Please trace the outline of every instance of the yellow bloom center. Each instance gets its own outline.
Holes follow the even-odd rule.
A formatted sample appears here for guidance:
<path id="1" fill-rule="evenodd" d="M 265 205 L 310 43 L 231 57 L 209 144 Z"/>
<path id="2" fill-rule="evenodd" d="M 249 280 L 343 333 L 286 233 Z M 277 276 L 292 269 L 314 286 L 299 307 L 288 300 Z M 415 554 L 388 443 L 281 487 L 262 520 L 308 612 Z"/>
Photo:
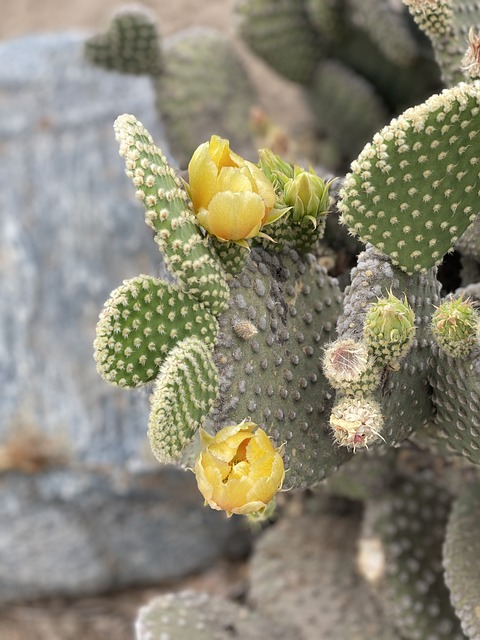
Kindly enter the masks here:
<path id="1" fill-rule="evenodd" d="M 219 431 L 215 437 L 203 433 L 205 448 L 197 459 L 194 469 L 199 489 L 209 506 L 218 510 L 225 510 L 228 515 L 253 513 L 264 509 L 281 487 L 284 477 L 284 467 L 281 455 L 273 446 L 266 433 L 252 422 L 243 423 L 226 427 Z"/>

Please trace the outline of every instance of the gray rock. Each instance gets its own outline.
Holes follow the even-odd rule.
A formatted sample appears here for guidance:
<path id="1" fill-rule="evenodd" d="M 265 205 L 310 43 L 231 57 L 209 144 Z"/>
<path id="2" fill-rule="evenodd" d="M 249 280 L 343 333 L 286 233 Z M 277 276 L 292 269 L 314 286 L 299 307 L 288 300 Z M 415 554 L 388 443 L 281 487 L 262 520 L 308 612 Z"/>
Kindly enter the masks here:
<path id="1" fill-rule="evenodd" d="M 150 129 L 165 151 L 164 135 L 158 123 L 150 80 L 105 72 L 89 66 L 83 59 L 81 34 L 62 34 L 47 36 L 35 36 L 0 44 L 0 383 L 0 570 L 0 601 L 64 592 L 72 595 L 179 576 L 210 563 L 237 529 L 203 508 L 191 474 L 155 465 L 146 442 L 148 392 L 118 390 L 106 384 L 96 373 L 92 345 L 98 315 L 111 290 L 140 272 L 164 276 L 161 259 L 134 196 L 114 139 L 112 123 L 119 113 L 132 112 Z"/>

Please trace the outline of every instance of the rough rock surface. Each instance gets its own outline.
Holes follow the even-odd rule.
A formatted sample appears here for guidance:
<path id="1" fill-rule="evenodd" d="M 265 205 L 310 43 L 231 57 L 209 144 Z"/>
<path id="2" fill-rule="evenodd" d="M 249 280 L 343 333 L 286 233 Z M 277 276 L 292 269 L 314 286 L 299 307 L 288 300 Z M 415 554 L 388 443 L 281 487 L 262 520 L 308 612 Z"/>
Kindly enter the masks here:
<path id="1" fill-rule="evenodd" d="M 194 486 L 193 475 L 173 469 L 160 469 L 151 459 L 146 442 L 148 395 L 145 391 L 128 392 L 108 386 L 97 374 L 92 356 L 92 342 L 100 308 L 113 288 L 141 272 L 165 276 L 158 251 L 143 220 L 142 208 L 136 203 L 114 140 L 112 122 L 121 112 L 131 112 L 141 119 L 160 142 L 165 139 L 157 120 L 150 80 L 109 73 L 90 67 L 82 58 L 82 34 L 61 34 L 49 36 L 34 36 L 0 44 L 0 381 L 0 601 L 60 593 L 92 592 L 118 585 L 147 582 L 173 577 L 206 565 L 223 548 L 237 527 L 203 508 Z"/>

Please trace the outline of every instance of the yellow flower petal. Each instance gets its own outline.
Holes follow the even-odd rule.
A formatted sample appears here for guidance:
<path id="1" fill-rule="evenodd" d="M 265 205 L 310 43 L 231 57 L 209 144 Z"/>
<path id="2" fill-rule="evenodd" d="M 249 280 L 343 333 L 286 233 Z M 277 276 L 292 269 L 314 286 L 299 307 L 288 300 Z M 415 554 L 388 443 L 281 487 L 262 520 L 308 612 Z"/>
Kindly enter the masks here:
<path id="1" fill-rule="evenodd" d="M 189 184 L 189 193 L 193 207 L 196 212 L 203 208 L 206 210 L 214 194 L 218 172 L 217 166 L 210 156 L 209 147 L 209 143 L 204 143 L 197 148 L 192 157 L 188 166 Z"/>
<path id="2" fill-rule="evenodd" d="M 265 208 L 261 197 L 257 194 L 245 191 L 238 193 L 227 191 L 214 194 L 209 206 L 208 231 L 220 239 L 233 241 L 251 237 L 259 230 L 265 212 Z"/>

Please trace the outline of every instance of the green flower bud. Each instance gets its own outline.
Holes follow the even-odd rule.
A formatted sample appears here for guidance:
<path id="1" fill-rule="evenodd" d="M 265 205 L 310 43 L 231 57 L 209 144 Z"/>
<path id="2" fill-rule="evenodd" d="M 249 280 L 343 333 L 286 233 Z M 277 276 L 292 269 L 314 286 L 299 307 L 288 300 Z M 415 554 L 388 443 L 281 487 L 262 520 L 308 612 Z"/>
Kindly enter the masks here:
<path id="1" fill-rule="evenodd" d="M 453 357 L 465 357 L 479 344 L 480 328 L 478 315 L 470 299 L 464 300 L 460 298 L 447 300 L 438 307 L 433 316 L 431 326 L 434 337 L 439 346 L 449 355 Z"/>
<path id="2" fill-rule="evenodd" d="M 285 185 L 294 175 L 294 170 L 292 165 L 284 161 L 277 155 L 267 148 L 259 150 L 259 165 L 262 171 L 267 177 L 279 193 L 283 192 Z"/>
<path id="3" fill-rule="evenodd" d="M 330 183 L 326 183 L 314 173 L 295 167 L 294 170 L 294 177 L 289 180 L 285 185 L 284 190 L 284 201 L 286 205 L 292 207 L 292 211 L 291 215 L 294 221 L 298 222 L 306 218 L 310 219 L 315 227 L 320 216 L 325 216 L 327 212 L 329 201 L 329 197 L 328 190 Z"/>
<path id="4" fill-rule="evenodd" d="M 381 298 L 370 307 L 366 315 L 364 325 L 364 339 L 368 346 L 369 351 L 379 364 L 395 369 L 399 369 L 399 362 L 410 350 L 415 334 L 414 313 L 409 305 L 405 296 L 403 302 L 390 291 L 387 297 Z"/>

